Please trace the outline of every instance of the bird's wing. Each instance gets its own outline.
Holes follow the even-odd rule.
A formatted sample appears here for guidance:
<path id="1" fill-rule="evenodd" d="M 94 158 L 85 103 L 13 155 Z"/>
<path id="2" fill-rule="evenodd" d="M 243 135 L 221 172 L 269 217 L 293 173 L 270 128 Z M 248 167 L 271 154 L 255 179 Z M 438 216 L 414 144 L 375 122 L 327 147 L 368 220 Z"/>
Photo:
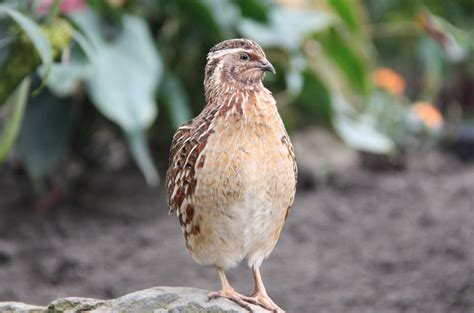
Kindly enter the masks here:
<path id="1" fill-rule="evenodd" d="M 170 209 L 170 213 L 173 211 L 178 209 L 181 204 L 180 198 L 180 194 L 182 187 L 181 171 L 184 170 L 184 166 L 191 143 L 192 127 L 192 119 L 179 128 L 173 137 L 169 157 L 169 166 L 166 177 L 166 182 L 168 202 Z"/>
<path id="2" fill-rule="evenodd" d="M 204 162 L 204 158 L 201 153 L 205 147 L 208 137 L 213 131 L 211 125 L 213 119 L 217 113 L 216 109 L 205 110 L 199 115 L 179 128 L 173 138 L 170 153 L 169 166 L 167 174 L 167 187 L 168 203 L 170 207 L 170 213 L 175 210 L 186 210 L 185 204 L 187 199 L 193 194 L 197 183 L 195 176 L 196 169 L 201 168 Z"/>
<path id="3" fill-rule="evenodd" d="M 289 155 L 293 162 L 294 182 L 294 190 L 293 195 L 290 200 L 290 204 L 287 208 L 287 210 L 285 216 L 285 220 L 286 220 L 291 210 L 293 201 L 294 201 L 294 196 L 296 191 L 296 187 L 298 175 L 298 171 L 297 166 L 294 149 L 292 145 L 288 135 L 285 130 L 285 132 L 281 140 L 283 145 L 287 148 L 288 152 Z"/>

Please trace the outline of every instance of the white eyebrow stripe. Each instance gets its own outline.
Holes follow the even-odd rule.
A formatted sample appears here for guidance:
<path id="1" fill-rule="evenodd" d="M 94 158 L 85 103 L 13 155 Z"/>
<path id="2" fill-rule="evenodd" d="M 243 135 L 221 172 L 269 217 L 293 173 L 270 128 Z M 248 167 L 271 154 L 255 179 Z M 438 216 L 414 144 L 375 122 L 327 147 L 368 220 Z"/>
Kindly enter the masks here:
<path id="1" fill-rule="evenodd" d="M 230 49 L 218 50 L 219 51 L 209 53 L 207 57 L 209 61 L 209 59 L 219 58 L 220 57 L 227 54 L 231 54 L 239 52 L 244 52 L 248 53 L 252 51 L 251 49 L 237 48 L 232 48 L 234 49 Z"/>

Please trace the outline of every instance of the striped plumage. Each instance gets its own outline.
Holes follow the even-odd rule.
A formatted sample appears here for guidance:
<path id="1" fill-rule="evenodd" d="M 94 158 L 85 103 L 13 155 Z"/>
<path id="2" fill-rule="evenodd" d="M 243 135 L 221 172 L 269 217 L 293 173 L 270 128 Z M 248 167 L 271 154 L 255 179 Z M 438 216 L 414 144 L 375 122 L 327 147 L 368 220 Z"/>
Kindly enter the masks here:
<path id="1" fill-rule="evenodd" d="M 262 49 L 257 43 L 244 39 L 235 39 L 222 42 L 213 47 L 208 54 L 204 84 L 207 105 L 198 116 L 178 129 L 174 137 L 170 153 L 170 164 L 167 175 L 167 189 L 170 211 L 176 210 L 185 238 L 187 248 L 197 263 L 216 265 L 224 288 L 220 292 L 212 293 L 211 297 L 223 296 L 232 299 L 248 309 L 247 303 L 255 303 L 271 310 L 281 310 L 267 295 L 260 276 L 259 268 L 264 260 L 273 250 L 294 199 L 297 172 L 293 149 L 270 92 L 262 85 L 265 70 L 274 72 L 273 66 L 268 62 Z M 234 266 L 245 258 L 253 271 L 256 282 L 256 292 L 249 297 L 238 294 L 228 284 L 223 270 Z"/>

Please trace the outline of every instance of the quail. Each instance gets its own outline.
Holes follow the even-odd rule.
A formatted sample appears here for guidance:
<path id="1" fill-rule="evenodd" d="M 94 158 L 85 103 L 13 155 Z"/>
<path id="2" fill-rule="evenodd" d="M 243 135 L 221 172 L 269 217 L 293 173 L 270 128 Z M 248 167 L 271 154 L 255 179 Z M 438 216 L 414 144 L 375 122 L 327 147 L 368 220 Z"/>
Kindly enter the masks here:
<path id="1" fill-rule="evenodd" d="M 176 211 L 184 236 L 187 249 L 198 264 L 216 266 L 222 286 L 222 290 L 208 294 L 210 299 L 222 297 L 232 300 L 251 312 L 250 302 L 273 312 L 285 312 L 268 296 L 259 268 L 275 247 L 294 200 L 297 176 L 297 170 L 293 147 L 277 109 L 272 93 L 264 87 L 262 81 L 266 71 L 275 73 L 275 69 L 267 59 L 263 50 L 256 42 L 246 39 L 230 39 L 217 44 L 208 52 L 205 70 L 204 87 L 206 104 L 201 113 L 178 129 L 172 140 L 166 186 L 170 213 Z M 255 282 L 255 292 L 248 296 L 239 293 L 233 289 L 227 279 L 224 271 L 235 266 L 245 259 L 252 271 Z"/>

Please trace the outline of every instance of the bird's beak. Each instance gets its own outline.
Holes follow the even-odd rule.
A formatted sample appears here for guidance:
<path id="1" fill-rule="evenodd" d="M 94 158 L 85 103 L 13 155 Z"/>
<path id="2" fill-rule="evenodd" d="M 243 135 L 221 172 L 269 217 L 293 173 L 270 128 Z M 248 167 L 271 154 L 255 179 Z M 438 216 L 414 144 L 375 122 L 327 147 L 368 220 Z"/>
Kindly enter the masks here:
<path id="1" fill-rule="evenodd" d="M 260 68 L 264 71 L 268 71 L 274 73 L 272 74 L 276 74 L 276 72 L 273 66 L 268 60 L 264 59 L 261 63 L 261 67 Z"/>

